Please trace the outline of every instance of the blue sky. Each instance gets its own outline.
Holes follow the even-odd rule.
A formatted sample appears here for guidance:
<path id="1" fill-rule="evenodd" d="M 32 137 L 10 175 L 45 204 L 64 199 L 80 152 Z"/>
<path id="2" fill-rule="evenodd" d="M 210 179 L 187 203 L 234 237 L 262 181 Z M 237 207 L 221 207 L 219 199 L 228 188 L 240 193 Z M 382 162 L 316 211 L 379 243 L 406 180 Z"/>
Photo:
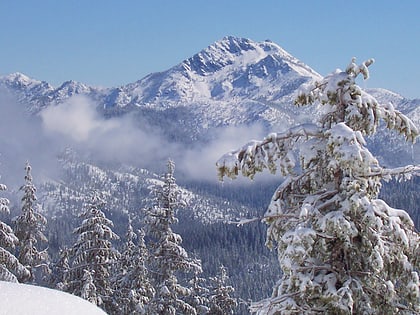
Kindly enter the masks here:
<path id="1" fill-rule="evenodd" d="M 372 57 L 377 61 L 371 68 L 371 79 L 363 84 L 367 87 L 383 87 L 411 98 L 420 98 L 420 0 L 393 1 L 387 0 L 326 1 L 278 0 L 261 1 L 194 0 L 120 0 L 76 0 L 70 1 L 48 0 L 0 0 L 0 75 L 19 71 L 39 80 L 44 80 L 56 86 L 70 79 L 97 86 L 117 86 L 138 80 L 150 73 L 168 69 L 227 35 L 249 38 L 256 41 L 270 39 L 315 70 L 324 75 L 337 68 L 344 68 L 354 55 L 360 61 Z"/>

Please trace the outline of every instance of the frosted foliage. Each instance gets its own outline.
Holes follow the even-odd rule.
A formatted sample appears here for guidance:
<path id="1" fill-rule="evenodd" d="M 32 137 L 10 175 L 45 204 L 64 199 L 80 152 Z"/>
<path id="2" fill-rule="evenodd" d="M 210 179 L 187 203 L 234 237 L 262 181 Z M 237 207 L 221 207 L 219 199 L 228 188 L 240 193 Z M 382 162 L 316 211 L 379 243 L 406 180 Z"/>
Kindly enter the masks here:
<path id="1" fill-rule="evenodd" d="M 274 194 L 263 219 L 268 224 L 267 246 L 277 249 L 279 262 L 283 273 L 270 298 L 252 304 L 251 310 L 259 314 L 294 314 L 298 313 L 343 314 L 416 314 L 420 311 L 419 279 L 420 261 L 420 238 L 414 227 L 413 222 L 405 211 L 391 208 L 384 201 L 377 199 L 381 186 L 381 180 L 388 180 L 393 177 L 405 179 L 420 174 L 420 166 L 406 166 L 393 169 L 383 168 L 367 148 L 364 136 L 373 134 L 381 120 L 391 129 L 403 134 L 407 140 L 415 141 L 418 131 L 413 123 L 391 105 L 382 105 L 355 84 L 356 77 L 361 74 L 366 79 L 369 75 L 368 67 L 372 64 L 373 59 L 356 66 L 354 58 L 345 71 L 338 70 L 319 81 L 304 87 L 296 100 L 296 106 L 312 105 L 322 113 L 317 124 L 298 126 L 280 134 L 272 133 L 261 141 L 254 141 L 237 150 L 225 154 L 217 163 L 220 178 L 227 177 L 234 178 L 239 174 L 252 178 L 256 173 L 267 169 L 272 172 L 279 170 L 286 177 Z"/>

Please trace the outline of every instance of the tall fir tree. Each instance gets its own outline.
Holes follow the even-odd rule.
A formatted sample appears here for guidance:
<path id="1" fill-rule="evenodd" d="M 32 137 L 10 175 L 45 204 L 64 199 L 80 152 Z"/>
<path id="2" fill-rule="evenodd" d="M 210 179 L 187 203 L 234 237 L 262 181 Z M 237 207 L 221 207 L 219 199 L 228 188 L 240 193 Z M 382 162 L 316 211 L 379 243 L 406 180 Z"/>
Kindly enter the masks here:
<path id="1" fill-rule="evenodd" d="M 283 133 L 272 133 L 263 140 L 251 142 L 240 149 L 224 155 L 217 163 L 220 177 L 227 176 L 235 178 L 239 172 L 251 179 L 256 173 L 267 169 L 274 173 L 279 169 L 286 178 L 274 194 L 263 220 L 268 224 L 267 245 L 277 248 L 280 265 L 283 272 L 282 278 L 274 288 L 272 297 L 252 305 L 252 311 L 262 314 L 417 314 L 420 310 L 419 276 L 420 264 L 420 239 L 411 219 L 405 211 L 394 209 L 378 198 L 381 182 L 395 176 L 404 178 L 419 172 L 420 167 L 412 166 L 389 169 L 382 167 L 366 146 L 364 136 L 374 134 L 381 120 L 385 121 L 386 127 L 402 134 L 407 140 L 414 141 L 419 132 L 410 120 L 390 104 L 380 105 L 375 98 L 360 88 L 355 82 L 360 73 L 366 80 L 369 75 L 368 68 L 374 60 L 369 60 L 358 66 L 353 59 L 345 71 L 337 71 L 303 89 L 295 103 L 300 106 L 316 104 L 320 118 L 317 124 L 308 124 L 295 127 Z M 295 160 L 295 152 L 300 156 Z"/>
<path id="2" fill-rule="evenodd" d="M 31 275 L 27 282 L 36 282 L 36 274 L 45 276 L 50 272 L 49 267 L 49 257 L 46 245 L 48 241 L 44 233 L 47 224 L 47 220 L 40 212 L 40 205 L 37 203 L 36 190 L 31 173 L 32 169 L 28 161 L 25 166 L 25 177 L 24 175 L 25 184 L 20 187 L 20 189 L 23 193 L 21 200 L 22 201 L 21 214 L 15 220 L 15 234 L 19 240 L 18 251 L 18 258 L 21 264 L 29 267 Z M 41 249 L 42 244 L 44 244 L 43 249 Z"/>
<path id="3" fill-rule="evenodd" d="M 17 258 L 13 255 L 13 251 L 15 247 L 19 244 L 19 240 L 15 235 L 11 227 L 5 223 L 0 220 L 0 281 L 18 282 L 18 279 L 22 279 L 24 281 L 30 278 L 30 271 L 26 267 L 21 264 Z M 4 197 L 0 197 L 0 213 L 1 215 L 10 213 L 9 206 L 9 200 Z M 7 188 L 5 184 L 0 184 L 0 191 L 5 191 Z"/>
<path id="4" fill-rule="evenodd" d="M 105 204 L 98 191 L 94 191 L 86 205 L 86 209 L 79 215 L 83 220 L 81 225 L 74 230 L 74 234 L 78 235 L 77 240 L 70 250 L 69 261 L 70 268 L 65 279 L 66 286 L 66 291 L 75 295 L 82 296 L 84 288 L 91 276 L 93 284 L 87 288 L 95 288 L 95 300 L 101 308 L 107 311 L 112 310 L 113 302 L 113 292 L 110 280 L 110 272 L 115 265 L 118 259 L 119 254 L 110 241 L 120 238 L 112 231 L 113 222 L 107 218 L 102 210 Z"/>
<path id="5" fill-rule="evenodd" d="M 182 240 L 181 236 L 173 232 L 171 226 L 177 222 L 175 215 L 175 211 L 183 205 L 179 188 L 175 183 L 174 172 L 174 164 L 170 159 L 167 164 L 168 170 L 164 178 L 163 185 L 156 184 L 152 191 L 154 204 L 148 211 L 146 220 L 148 232 L 152 239 L 151 252 L 151 269 L 156 293 L 149 306 L 148 312 L 151 314 L 171 315 L 169 314 L 197 314 L 196 309 L 186 302 L 187 297 L 191 294 L 191 290 L 186 287 L 181 285 L 177 277 L 181 273 L 185 273 L 197 271 L 201 271 L 201 264 L 199 261 L 189 258 L 185 249 L 181 246 Z"/>
<path id="6" fill-rule="evenodd" d="M 149 272 L 146 263 L 149 256 L 144 239 L 144 231 L 140 230 L 138 234 L 134 233 L 130 218 L 129 220 L 125 243 L 119 259 L 113 280 L 115 307 L 119 314 L 144 314 L 150 301 L 153 297 L 155 293 L 154 289 L 149 278 Z M 134 242 L 137 238 L 137 244 Z"/>

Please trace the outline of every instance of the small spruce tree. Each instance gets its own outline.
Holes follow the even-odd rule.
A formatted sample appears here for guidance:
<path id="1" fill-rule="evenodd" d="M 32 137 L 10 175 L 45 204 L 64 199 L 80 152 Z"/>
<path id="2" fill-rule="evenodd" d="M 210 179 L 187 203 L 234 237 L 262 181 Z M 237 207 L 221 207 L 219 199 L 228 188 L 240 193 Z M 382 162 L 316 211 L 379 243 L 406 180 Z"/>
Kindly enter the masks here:
<path id="1" fill-rule="evenodd" d="M 263 140 L 251 142 L 240 149 L 224 155 L 217 163 L 220 177 L 226 176 L 235 178 L 239 172 L 252 179 L 256 173 L 267 169 L 275 173 L 279 168 L 285 179 L 274 194 L 263 220 L 268 224 L 267 239 L 268 246 L 277 248 L 280 265 L 283 272 L 282 278 L 274 288 L 272 297 L 253 305 L 251 310 L 260 314 L 418 314 L 420 310 L 420 283 L 419 279 L 420 261 L 420 238 L 410 217 L 405 211 L 394 209 L 378 198 L 381 182 L 395 176 L 404 178 L 419 172 L 420 167 L 412 166 L 389 169 L 382 167 L 366 146 L 364 136 L 374 135 L 381 120 L 385 121 L 386 127 L 402 134 L 407 140 L 414 141 L 419 132 L 410 120 L 390 104 L 379 104 L 375 98 L 360 88 L 354 81 L 361 74 L 366 80 L 369 75 L 368 68 L 374 60 L 369 60 L 358 66 L 353 59 L 345 71 L 339 70 L 303 89 L 295 103 L 300 106 L 315 104 L 320 112 L 318 123 L 298 126 L 282 133 L 272 133 Z"/>
<path id="2" fill-rule="evenodd" d="M 93 280 L 92 273 L 85 269 L 84 272 L 82 280 L 83 282 L 83 286 L 81 292 L 81 297 L 95 305 L 102 305 L 103 302 L 100 296 L 98 296 L 96 291 L 96 287 Z"/>
<path id="3" fill-rule="evenodd" d="M 69 272 L 70 268 L 69 261 L 69 257 L 70 251 L 67 247 L 59 250 L 58 257 L 57 261 L 52 263 L 51 274 L 49 281 L 49 285 L 54 288 L 59 289 L 57 290 L 67 291 Z"/>
<path id="4" fill-rule="evenodd" d="M 233 287 L 226 284 L 229 278 L 228 276 L 226 267 L 221 266 L 218 273 L 215 277 L 211 277 L 210 280 L 212 283 L 210 290 L 210 295 L 209 299 L 210 309 L 208 313 L 210 315 L 223 315 L 234 314 L 235 310 L 238 305 L 236 298 L 231 297 L 231 295 L 234 291 Z"/>
<path id="5" fill-rule="evenodd" d="M 144 231 L 140 230 L 138 234 L 134 233 L 131 222 L 130 218 L 125 242 L 117 266 L 116 274 L 113 279 L 114 287 L 114 291 L 115 309 L 121 314 L 144 314 L 148 304 L 154 295 L 155 291 L 149 278 L 149 272 L 146 263 L 149 256 L 144 239 Z M 134 243 L 137 238 L 137 244 Z"/>
<path id="6" fill-rule="evenodd" d="M 209 290 L 207 287 L 207 279 L 200 277 L 200 272 L 196 272 L 193 277 L 189 282 L 191 292 L 187 300 L 188 303 L 196 309 L 197 315 L 203 315 L 207 314 L 210 310 L 209 305 Z"/>

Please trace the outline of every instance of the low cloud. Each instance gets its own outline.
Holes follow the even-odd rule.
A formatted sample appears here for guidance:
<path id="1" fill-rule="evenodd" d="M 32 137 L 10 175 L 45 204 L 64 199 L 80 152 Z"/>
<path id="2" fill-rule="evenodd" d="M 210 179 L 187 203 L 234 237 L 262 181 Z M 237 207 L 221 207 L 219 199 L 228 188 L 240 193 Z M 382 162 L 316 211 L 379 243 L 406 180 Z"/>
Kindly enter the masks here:
<path id="1" fill-rule="evenodd" d="M 13 190 L 23 184 L 25 174 L 24 167 L 27 160 L 33 167 L 33 172 L 35 180 L 41 180 L 45 177 L 54 177 L 58 168 L 55 149 L 55 145 L 46 139 L 43 135 L 40 118 L 36 116 L 29 115 L 24 105 L 20 104 L 10 95 L 3 91 L 0 91 L 0 116 L 2 119 L 0 126 L 0 168 L 1 182 L 9 186 L 9 189 Z"/>
<path id="2" fill-rule="evenodd" d="M 100 117 L 95 108 L 95 105 L 90 102 L 88 98 L 81 96 L 76 96 L 71 98 L 66 102 L 57 106 L 52 106 L 48 107 L 41 112 L 40 115 L 42 119 L 44 130 L 49 134 L 53 134 L 55 133 L 77 143 L 89 142 L 93 134 L 102 134 L 108 130 L 118 128 L 113 120 L 106 121 Z"/>
<path id="3" fill-rule="evenodd" d="M 224 154 L 239 148 L 248 142 L 253 139 L 262 139 L 266 134 L 266 133 L 262 125 L 256 124 L 250 126 L 228 127 L 219 129 L 215 131 L 214 139 L 208 143 L 201 143 L 192 149 L 185 151 L 179 162 L 179 168 L 186 174 L 188 178 L 195 180 L 204 180 L 212 182 L 216 182 L 218 179 L 217 175 L 216 162 Z"/>
<path id="4" fill-rule="evenodd" d="M 210 142 L 199 142 L 191 148 L 179 143 L 169 142 L 158 127 L 152 127 L 145 121 L 139 121 L 139 116 L 126 115 L 108 119 L 103 118 L 96 110 L 96 104 L 84 97 L 73 97 L 63 104 L 45 109 L 41 114 L 44 130 L 49 137 L 55 137 L 55 142 L 65 141 L 66 145 L 77 149 L 102 162 L 123 163 L 145 168 L 163 169 L 168 158 L 173 159 L 177 166 L 177 172 L 182 173 L 186 178 L 194 180 L 204 180 L 217 183 L 217 173 L 215 163 L 223 154 L 237 148 L 246 143 L 251 139 L 261 139 L 265 134 L 264 128 L 258 124 L 249 126 L 217 128 Z"/>
<path id="5" fill-rule="evenodd" d="M 133 115 L 128 114 L 123 116 L 106 119 L 97 112 L 95 103 L 84 97 L 73 97 L 63 104 L 45 109 L 41 114 L 43 127 L 46 135 L 51 138 L 55 139 L 55 142 L 62 141 L 68 146 L 72 147 L 94 159 L 103 162 L 132 164 L 141 167 L 150 167 L 160 160 L 165 159 L 169 156 L 171 151 L 176 150 L 176 145 L 167 142 L 157 128 L 148 127 L 146 122 L 139 123 Z"/>
<path id="6" fill-rule="evenodd" d="M 174 160 L 177 166 L 176 175 L 191 180 L 207 181 L 216 183 L 218 179 L 215 162 L 225 153 L 238 148 L 252 139 L 262 139 L 265 135 L 264 128 L 258 124 L 244 127 L 228 127 L 215 130 L 212 141 L 198 143 L 188 147 L 182 144 L 170 142 L 159 128 L 150 126 L 147 121 L 139 121 L 139 116 L 127 115 L 106 119 L 97 110 L 97 104 L 87 98 L 78 96 L 70 98 L 64 103 L 54 106 L 50 106 L 43 110 L 36 116 L 27 115 L 23 106 L 0 93 L 0 114 L 3 119 L 0 129 L 1 134 L 0 143 L 0 181 L 18 186 L 23 183 L 24 172 L 23 168 L 26 161 L 30 162 L 33 167 L 34 177 L 38 182 L 49 178 L 59 179 L 59 168 L 56 156 L 70 146 L 82 155 L 100 163 L 126 164 L 157 171 L 165 170 L 166 159 L 170 158 Z"/>

